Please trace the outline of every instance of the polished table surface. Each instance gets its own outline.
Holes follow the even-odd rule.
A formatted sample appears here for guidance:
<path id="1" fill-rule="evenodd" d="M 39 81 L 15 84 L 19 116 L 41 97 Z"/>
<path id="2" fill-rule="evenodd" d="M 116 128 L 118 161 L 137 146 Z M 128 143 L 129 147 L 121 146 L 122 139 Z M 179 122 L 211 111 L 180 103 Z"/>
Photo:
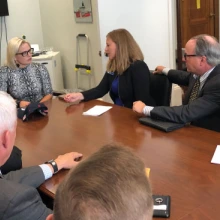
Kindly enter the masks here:
<path id="1" fill-rule="evenodd" d="M 152 186 L 153 194 L 171 195 L 171 220 L 204 220 L 215 220 L 220 219 L 220 166 L 210 163 L 216 147 L 220 142 L 220 135 L 219 133 L 196 127 L 190 126 L 168 133 L 163 132 L 140 124 L 137 119 L 141 116 L 129 109 L 113 105 L 113 108 L 99 117 L 83 116 L 82 112 L 87 110 L 96 105 L 107 105 L 112 106 L 112 104 L 96 100 L 91 101 L 74 105 L 69 104 L 57 99 L 54 99 L 47 103 L 49 114 L 45 117 L 34 117 L 27 122 L 22 122 L 19 118 L 17 130 L 16 145 L 22 149 L 23 161 L 23 166 L 38 165 L 67 152 L 74 151 L 83 153 L 85 159 L 105 144 L 114 143 L 118 143 L 133 148 L 136 154 L 144 161 L 145 165 L 151 169 L 150 174 L 150 179 Z M 40 188 L 44 192 L 53 198 L 58 185 L 68 171 L 61 171 L 45 182 Z"/>

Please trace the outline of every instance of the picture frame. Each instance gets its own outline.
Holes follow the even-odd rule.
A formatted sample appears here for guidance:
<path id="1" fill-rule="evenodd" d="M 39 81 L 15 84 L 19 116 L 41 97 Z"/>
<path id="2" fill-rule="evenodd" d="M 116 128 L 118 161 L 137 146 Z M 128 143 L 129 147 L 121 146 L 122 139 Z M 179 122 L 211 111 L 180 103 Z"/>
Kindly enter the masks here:
<path id="1" fill-rule="evenodd" d="M 74 13 L 75 21 L 78 23 L 91 23 L 93 22 L 92 15 L 92 11 L 91 0 L 73 0 Z"/>

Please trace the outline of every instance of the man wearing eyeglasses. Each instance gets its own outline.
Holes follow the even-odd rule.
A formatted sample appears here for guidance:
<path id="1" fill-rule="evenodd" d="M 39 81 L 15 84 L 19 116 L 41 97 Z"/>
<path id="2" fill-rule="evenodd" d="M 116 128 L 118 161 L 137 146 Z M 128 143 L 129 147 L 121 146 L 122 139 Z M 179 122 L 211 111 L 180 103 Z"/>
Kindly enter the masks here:
<path id="1" fill-rule="evenodd" d="M 52 87 L 51 82 L 48 71 L 44 65 L 36 63 L 32 63 L 32 58 L 33 50 L 28 42 L 20 38 L 16 37 L 11 39 L 8 43 L 7 50 L 7 57 L 6 62 L 4 66 L 0 68 L 0 91 L 4 91 L 9 93 L 17 102 L 17 107 L 24 107 L 28 105 L 32 102 L 44 102 L 52 98 Z"/>
<path id="2" fill-rule="evenodd" d="M 158 107 L 146 106 L 143 102 L 139 101 L 133 103 L 133 109 L 135 112 L 142 113 L 153 118 L 180 123 L 190 123 L 194 125 L 216 131 L 220 131 L 220 58 L 220 44 L 214 37 L 207 35 L 199 35 L 190 39 L 186 44 L 184 57 L 187 69 L 188 71 L 172 70 L 163 66 L 157 66 L 153 74 L 166 74 L 170 82 L 183 86 L 189 86 L 183 101 L 183 105 L 171 107 L 159 106 Z"/>

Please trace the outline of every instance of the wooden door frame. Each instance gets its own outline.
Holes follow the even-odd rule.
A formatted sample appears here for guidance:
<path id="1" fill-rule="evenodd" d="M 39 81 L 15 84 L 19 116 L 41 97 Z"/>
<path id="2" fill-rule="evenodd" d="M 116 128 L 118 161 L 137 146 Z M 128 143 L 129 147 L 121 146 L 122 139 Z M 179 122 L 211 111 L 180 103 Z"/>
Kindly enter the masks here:
<path id="1" fill-rule="evenodd" d="M 181 27 L 179 28 L 177 28 L 177 67 L 178 69 L 182 69 L 182 63 L 183 65 L 182 58 L 182 49 L 184 45 L 183 46 L 182 39 L 182 35 L 181 18 L 181 13 L 180 2 L 183 0 L 176 0 L 176 9 L 177 23 L 177 27 Z M 214 0 L 214 13 L 215 15 L 218 19 L 215 19 L 215 25 L 214 23 L 215 32 L 215 36 L 218 40 L 219 39 L 219 0 Z"/>

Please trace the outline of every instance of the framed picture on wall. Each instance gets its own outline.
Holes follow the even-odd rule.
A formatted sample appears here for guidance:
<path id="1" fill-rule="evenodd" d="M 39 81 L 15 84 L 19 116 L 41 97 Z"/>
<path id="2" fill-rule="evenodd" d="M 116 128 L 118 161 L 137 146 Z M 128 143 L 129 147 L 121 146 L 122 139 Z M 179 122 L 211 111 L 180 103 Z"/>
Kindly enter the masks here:
<path id="1" fill-rule="evenodd" d="M 75 21 L 78 23 L 92 23 L 93 19 L 92 21 L 92 11 L 91 0 L 73 0 L 74 13 Z"/>

